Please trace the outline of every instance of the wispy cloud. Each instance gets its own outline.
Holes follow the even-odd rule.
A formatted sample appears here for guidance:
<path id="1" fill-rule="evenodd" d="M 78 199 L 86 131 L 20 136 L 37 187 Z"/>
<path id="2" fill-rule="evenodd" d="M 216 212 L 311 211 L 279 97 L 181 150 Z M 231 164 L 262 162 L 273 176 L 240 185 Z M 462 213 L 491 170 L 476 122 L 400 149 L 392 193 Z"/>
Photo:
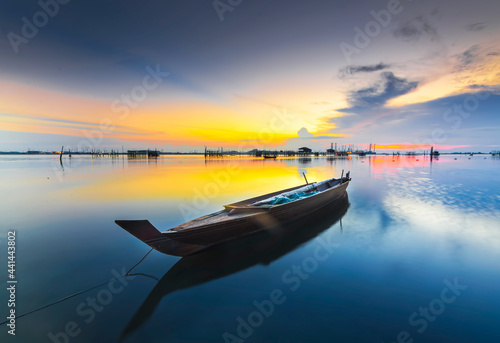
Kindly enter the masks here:
<path id="1" fill-rule="evenodd" d="M 391 67 L 391 65 L 387 64 L 381 62 L 381 63 L 376 64 L 372 65 L 350 65 L 339 69 L 339 77 L 342 78 L 348 75 L 351 75 L 359 73 L 367 73 L 379 71 L 387 69 Z"/>
<path id="2" fill-rule="evenodd" d="M 466 69 L 471 65 L 478 61 L 480 57 L 479 52 L 480 46 L 476 44 L 472 46 L 468 49 L 462 53 L 456 56 L 458 61 L 459 61 L 459 65 L 457 67 L 458 70 Z"/>
<path id="3" fill-rule="evenodd" d="M 475 23 L 467 25 L 466 26 L 467 31 L 481 31 L 485 29 L 487 25 L 484 23 Z"/>
<path id="4" fill-rule="evenodd" d="M 395 37 L 404 41 L 411 42 L 418 42 L 421 38 L 425 37 L 429 37 L 431 40 L 435 40 L 439 37 L 437 29 L 430 22 L 426 17 L 421 15 L 414 18 L 400 23 L 392 32 Z"/>
<path id="5" fill-rule="evenodd" d="M 473 84 L 471 85 L 470 85 L 466 88 L 473 90 L 486 91 L 491 93 L 494 94 L 500 95 L 500 85 L 487 85 L 477 84 Z"/>
<path id="6" fill-rule="evenodd" d="M 474 44 L 464 51 L 455 55 L 455 65 L 453 68 L 456 77 L 461 83 L 471 85 L 477 84 L 488 85 L 498 85 L 500 82 L 500 73 L 498 72 L 500 64 L 500 56 L 496 46 L 485 46 L 477 44 Z"/>
<path id="7" fill-rule="evenodd" d="M 96 132 L 109 133 L 114 133 L 122 135 L 145 136 L 154 133 L 159 133 L 150 131 L 146 132 L 142 132 L 134 127 L 129 127 L 121 125 L 114 125 L 108 128 L 104 128 L 102 124 L 98 123 L 87 122 L 56 118 L 50 118 L 39 116 L 22 114 L 0 113 L 0 122 L 14 123 L 18 123 L 26 125 L 32 125 L 43 126 L 51 128 L 60 128 L 80 130 L 96 130 Z"/>
<path id="8" fill-rule="evenodd" d="M 329 105 L 332 103 L 325 101 L 315 101 L 310 103 L 312 104 L 310 105 Z"/>

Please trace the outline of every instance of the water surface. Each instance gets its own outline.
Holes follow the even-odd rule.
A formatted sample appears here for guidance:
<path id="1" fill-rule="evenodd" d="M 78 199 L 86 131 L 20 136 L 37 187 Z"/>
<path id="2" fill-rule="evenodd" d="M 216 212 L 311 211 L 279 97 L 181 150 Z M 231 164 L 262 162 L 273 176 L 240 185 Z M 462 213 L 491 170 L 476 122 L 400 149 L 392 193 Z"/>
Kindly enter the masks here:
<path id="1" fill-rule="evenodd" d="M 0 156 L 1 224 L 2 261 L 6 266 L 7 232 L 15 229 L 17 237 L 17 314 L 25 313 L 82 291 L 86 291 L 57 304 L 17 319 L 16 341 L 22 342 L 63 342 L 66 334 L 69 342 L 181 342 L 293 342 L 399 342 L 464 342 L 495 342 L 499 341 L 500 275 L 498 264 L 500 253 L 500 160 L 487 156 L 449 156 L 432 160 L 423 156 L 406 157 L 374 156 L 344 159 L 314 158 L 265 160 L 246 157 L 206 160 L 198 156 L 163 156 L 157 159 L 136 159 L 81 156 L 65 157 L 61 167 L 58 156 Z M 347 203 L 310 219 L 289 235 L 260 236 L 228 247 L 224 253 L 216 252 L 183 259 L 153 251 L 133 270 L 135 277 L 114 279 L 136 264 L 151 249 L 113 223 L 117 219 L 148 219 L 162 230 L 222 208 L 224 204 L 304 183 L 302 172 L 311 182 L 341 175 L 342 170 L 350 170 L 353 180 L 349 186 Z M 7 316 L 7 294 L 1 293 L 0 314 Z M 0 328 L 2 337 L 13 342 L 4 323 Z M 7 271 L 5 267 L 0 279 L 6 285 Z"/>

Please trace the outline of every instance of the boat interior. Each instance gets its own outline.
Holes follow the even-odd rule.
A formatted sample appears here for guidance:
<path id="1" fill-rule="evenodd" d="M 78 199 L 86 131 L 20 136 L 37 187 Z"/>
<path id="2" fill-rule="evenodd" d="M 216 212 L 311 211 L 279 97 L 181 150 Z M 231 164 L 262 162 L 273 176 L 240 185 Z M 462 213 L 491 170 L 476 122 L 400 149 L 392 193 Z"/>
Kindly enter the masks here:
<path id="1" fill-rule="evenodd" d="M 272 200 L 281 197 L 290 196 L 299 193 L 319 193 L 323 192 L 349 180 L 349 172 L 345 177 L 338 179 L 334 178 L 315 183 L 311 183 L 263 195 L 227 205 L 224 205 L 225 209 L 205 216 L 200 217 L 180 225 L 165 232 L 168 233 L 183 231 L 198 228 L 205 225 L 220 224 L 226 221 L 232 220 L 269 211 L 269 209 L 284 205 L 282 204 L 271 204 Z M 303 199 L 302 196 L 293 201 Z"/>

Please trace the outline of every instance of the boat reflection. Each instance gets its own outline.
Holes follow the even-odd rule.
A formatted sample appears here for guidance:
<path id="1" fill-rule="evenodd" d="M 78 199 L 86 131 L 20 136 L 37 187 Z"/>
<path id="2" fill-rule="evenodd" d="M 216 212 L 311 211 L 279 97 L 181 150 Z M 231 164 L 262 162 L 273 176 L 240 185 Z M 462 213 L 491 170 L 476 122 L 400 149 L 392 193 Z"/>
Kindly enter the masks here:
<path id="1" fill-rule="evenodd" d="M 312 239 L 338 222 L 347 211 L 349 204 L 347 191 L 340 198 L 292 223 L 268 230 L 264 230 L 235 241 L 214 246 L 200 253 L 182 258 L 161 278 L 127 325 L 122 333 L 120 340 L 124 339 L 142 325 L 151 317 L 162 298 L 169 294 L 179 290 L 189 288 L 239 272 L 258 264 L 267 265 L 291 252 L 304 243 Z"/>

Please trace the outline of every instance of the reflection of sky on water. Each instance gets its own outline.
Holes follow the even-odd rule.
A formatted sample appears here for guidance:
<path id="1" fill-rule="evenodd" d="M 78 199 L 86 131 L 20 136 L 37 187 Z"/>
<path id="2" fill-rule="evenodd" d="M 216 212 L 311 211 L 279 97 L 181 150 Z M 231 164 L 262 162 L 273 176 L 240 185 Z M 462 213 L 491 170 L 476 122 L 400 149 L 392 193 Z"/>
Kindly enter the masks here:
<path id="1" fill-rule="evenodd" d="M 395 239 L 391 250 L 396 251 L 398 244 L 400 249 L 406 253 L 427 253 L 429 257 L 438 255 L 441 259 L 458 259 L 456 262 L 480 264 L 489 262 L 482 260 L 486 257 L 498 257 L 500 243 L 499 214 L 499 200 L 497 194 L 488 194 L 483 191 L 471 188 L 469 184 L 443 185 L 437 185 L 433 179 L 411 177 L 402 179 L 395 178 L 391 180 L 391 186 L 383 202 L 383 207 L 390 217 L 392 222 L 388 225 L 388 240 Z M 421 250 L 424 245 L 425 251 Z"/>
<path id="2" fill-rule="evenodd" d="M 417 342 L 496 342 L 498 318 L 500 277 L 497 266 L 500 242 L 500 209 L 498 160 L 487 157 L 442 156 L 431 163 L 428 157 L 369 156 L 340 159 L 312 158 L 306 163 L 296 158 L 269 160 L 241 158 L 206 161 L 199 157 L 165 156 L 153 161 L 85 157 L 75 156 L 61 169 L 56 156 L 22 157 L 1 157 L 0 161 L 2 224 L 2 238 L 10 228 L 18 230 L 18 270 L 23 301 L 18 309 L 23 312 L 109 280 L 111 270 L 132 267 L 150 248 L 115 225 L 114 219 L 148 219 L 163 230 L 184 222 L 179 205 L 191 205 L 200 194 L 209 200 L 197 210 L 200 216 L 220 209 L 224 204 L 256 195 L 304 183 L 303 171 L 311 183 L 350 171 L 353 179 L 348 189 L 350 206 L 342 221 L 342 230 L 339 222 L 270 264 L 259 264 L 215 280 L 169 294 L 161 300 L 150 317 L 126 341 L 164 342 L 167 337 L 181 340 L 220 341 L 222 333 L 236 329 L 236 318 L 253 311 L 252 301 L 264 299 L 274 288 L 283 289 L 288 300 L 256 330 L 248 342 L 275 341 L 392 342 L 401 330 L 408 330 Z M 138 276 L 91 324 L 84 324 L 74 309 L 87 295 L 77 297 L 19 320 L 19 324 L 31 328 L 19 334 L 27 341 L 59 331 L 70 318 L 81 324 L 83 331 L 73 342 L 115 341 L 154 287 L 156 280 Z M 444 280 L 457 278 L 469 287 L 422 335 L 407 323 L 409 315 L 440 295 Z M 282 280 L 283 273 L 313 254 L 319 239 L 330 239 L 340 245 L 293 293 Z M 180 259 L 154 252 L 135 270 L 161 278 Z M 211 183 L 220 185 L 217 192 L 207 193 Z M 230 175 L 228 181 L 220 175 Z"/>

